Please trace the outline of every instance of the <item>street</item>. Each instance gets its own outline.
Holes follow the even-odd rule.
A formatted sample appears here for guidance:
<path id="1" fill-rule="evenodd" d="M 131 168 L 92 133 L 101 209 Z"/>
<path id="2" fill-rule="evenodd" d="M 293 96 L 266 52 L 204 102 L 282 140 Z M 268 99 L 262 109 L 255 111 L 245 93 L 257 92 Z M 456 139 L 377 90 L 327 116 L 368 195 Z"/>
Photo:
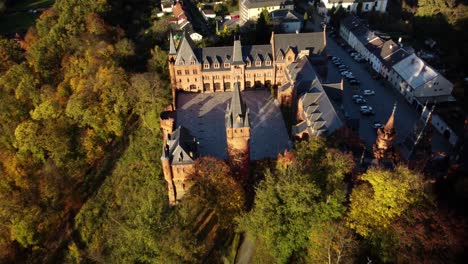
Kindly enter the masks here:
<path id="1" fill-rule="evenodd" d="M 394 103 L 397 102 L 397 108 L 395 116 L 395 126 L 397 134 L 396 144 L 401 143 L 413 129 L 419 115 L 414 108 L 410 106 L 400 94 L 392 88 L 383 86 L 381 82 L 373 79 L 368 71 L 365 67 L 365 63 L 358 63 L 332 38 L 327 35 L 327 54 L 338 57 L 346 65 L 353 74 L 361 83 L 358 90 L 354 91 L 351 85 L 345 79 L 345 88 L 343 92 L 343 109 L 346 115 L 351 118 L 360 118 L 360 123 L 359 136 L 365 142 L 367 149 L 371 150 L 376 138 L 376 130 L 371 126 L 375 120 L 385 125 L 392 111 Z M 375 91 L 375 95 L 363 96 L 366 100 L 368 105 L 372 107 L 375 112 L 375 116 L 365 116 L 360 114 L 360 105 L 357 105 L 352 99 L 352 94 L 358 94 L 363 95 L 362 91 L 367 89 Z M 450 146 L 447 140 L 438 132 L 434 130 L 433 137 L 433 151 L 450 151 Z M 336 66 L 330 60 L 326 83 L 335 83 L 340 82 L 342 77 Z M 318 31 L 322 30 L 320 24 L 321 18 L 317 16 L 315 18 L 314 30 Z"/>

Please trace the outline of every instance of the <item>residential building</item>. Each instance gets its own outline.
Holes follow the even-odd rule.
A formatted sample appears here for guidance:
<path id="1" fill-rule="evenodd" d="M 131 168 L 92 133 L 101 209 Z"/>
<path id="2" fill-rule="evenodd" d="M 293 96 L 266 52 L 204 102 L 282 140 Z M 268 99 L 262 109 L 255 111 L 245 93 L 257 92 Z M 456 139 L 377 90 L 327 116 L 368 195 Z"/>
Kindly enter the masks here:
<path id="1" fill-rule="evenodd" d="M 240 25 L 242 25 L 248 21 L 256 21 L 259 17 L 261 12 L 265 9 L 270 12 L 281 9 L 287 9 L 294 10 L 294 5 L 293 1 L 287 0 L 239 0 L 240 21 Z"/>
<path id="2" fill-rule="evenodd" d="M 358 18 L 354 16 L 348 16 L 341 22 L 340 27 L 340 36 L 354 49 L 361 55 L 367 59 L 368 59 L 368 51 L 366 45 L 379 37 L 373 31 L 369 30 L 367 26 Z"/>
<path id="3" fill-rule="evenodd" d="M 380 74 L 382 73 L 382 68 L 384 65 L 385 59 L 401 49 L 399 45 L 392 40 L 387 40 L 389 41 L 384 42 L 381 46 L 371 51 L 373 52 L 369 55 L 369 61 L 372 67 L 375 71 L 376 72 Z"/>
<path id="4" fill-rule="evenodd" d="M 414 54 L 412 54 L 399 62 L 393 66 L 389 81 L 393 84 L 396 89 L 403 94 L 408 102 L 413 104 L 422 106 L 428 102 L 439 102 L 455 101 L 451 94 L 454 85 L 438 72 L 431 67 L 424 61 Z"/>
<path id="5" fill-rule="evenodd" d="M 213 10 L 209 9 L 203 9 L 205 10 L 201 10 L 201 12 L 205 20 L 208 21 L 210 19 L 214 19 L 216 17 L 216 13 Z"/>
<path id="6" fill-rule="evenodd" d="M 337 8 L 338 6 L 342 6 L 343 8 L 349 12 L 357 12 L 357 10 L 358 4 L 360 0 L 322 0 L 321 2 L 325 7 L 325 8 L 329 10 L 333 7 Z M 361 11 L 363 12 L 367 12 L 375 10 L 376 11 L 384 13 L 386 10 L 388 0 L 362 0 L 362 3 L 363 2 Z"/>
<path id="7" fill-rule="evenodd" d="M 279 9 L 281 10 L 276 10 L 270 13 L 270 15 L 272 23 L 278 25 L 282 32 L 289 33 L 300 32 L 302 28 L 303 22 L 303 17 L 299 14 L 293 10 L 285 9 Z"/>
<path id="8" fill-rule="evenodd" d="M 161 1 L 161 8 L 162 12 L 167 13 L 172 13 L 173 5 L 174 7 L 173 1 Z"/>

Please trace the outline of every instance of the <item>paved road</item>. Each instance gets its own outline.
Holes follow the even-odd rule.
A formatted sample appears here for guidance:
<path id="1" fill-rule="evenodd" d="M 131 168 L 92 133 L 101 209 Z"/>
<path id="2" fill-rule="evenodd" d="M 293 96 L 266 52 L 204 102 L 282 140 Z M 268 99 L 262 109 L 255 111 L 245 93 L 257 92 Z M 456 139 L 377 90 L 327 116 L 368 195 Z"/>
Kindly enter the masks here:
<path id="1" fill-rule="evenodd" d="M 376 139 L 376 132 L 372 125 L 375 120 L 384 123 L 389 119 L 394 103 L 397 102 L 397 109 L 395 119 L 395 125 L 397 133 L 396 143 L 402 142 L 407 135 L 412 131 L 415 123 L 418 119 L 419 115 L 413 107 L 409 105 L 406 101 L 394 88 L 384 87 L 381 82 L 373 79 L 365 67 L 365 63 L 360 64 L 353 60 L 349 54 L 330 37 L 327 37 L 327 53 L 340 58 L 343 63 L 347 65 L 357 79 L 361 82 L 359 90 L 353 91 L 352 87 L 346 82 L 343 98 L 343 107 L 346 114 L 352 118 L 360 118 L 360 126 L 359 135 L 365 142 L 368 149 L 371 149 Z M 365 96 L 368 105 L 372 106 L 375 112 L 375 116 L 364 116 L 359 113 L 359 106 L 352 99 L 352 94 L 361 94 L 364 89 L 375 90 L 375 95 L 371 96 Z M 446 151 L 450 150 L 449 144 L 445 138 L 437 132 L 434 132 L 433 139 L 433 150 L 437 151 L 441 150 Z M 341 76 L 337 68 L 333 63 L 329 62 L 329 69 L 327 78 L 327 82 L 340 82 Z M 316 17 L 315 31 L 321 30 L 319 24 L 321 19 Z"/>

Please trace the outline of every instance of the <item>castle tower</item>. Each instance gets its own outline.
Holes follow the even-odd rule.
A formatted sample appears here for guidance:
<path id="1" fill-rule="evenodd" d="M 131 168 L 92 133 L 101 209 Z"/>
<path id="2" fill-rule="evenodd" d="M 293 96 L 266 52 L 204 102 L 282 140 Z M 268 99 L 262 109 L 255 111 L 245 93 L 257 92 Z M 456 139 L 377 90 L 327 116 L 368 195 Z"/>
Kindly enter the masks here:
<path id="1" fill-rule="evenodd" d="M 240 180 L 245 180 L 249 174 L 250 152 L 250 134 L 249 111 L 242 99 L 237 81 L 234 85 L 234 89 L 231 102 L 227 107 L 225 116 L 226 122 L 226 129 L 227 149 L 228 159 L 232 167 L 234 167 L 238 172 Z"/>
<path id="2" fill-rule="evenodd" d="M 376 142 L 373 146 L 373 150 L 374 156 L 377 160 L 381 160 L 385 158 L 390 156 L 390 154 L 394 154 L 393 151 L 393 143 L 396 137 L 396 132 L 394 126 L 394 122 L 396 107 L 396 102 L 395 104 L 392 113 L 385 126 L 378 129 L 377 132 L 377 138 Z"/>
<path id="3" fill-rule="evenodd" d="M 176 108 L 176 81 L 175 68 L 174 68 L 177 55 L 177 51 L 175 45 L 172 33 L 172 31 L 170 32 L 169 41 L 169 45 L 170 47 L 168 55 L 168 61 L 170 78 L 172 94 L 172 99 L 174 108 Z"/>

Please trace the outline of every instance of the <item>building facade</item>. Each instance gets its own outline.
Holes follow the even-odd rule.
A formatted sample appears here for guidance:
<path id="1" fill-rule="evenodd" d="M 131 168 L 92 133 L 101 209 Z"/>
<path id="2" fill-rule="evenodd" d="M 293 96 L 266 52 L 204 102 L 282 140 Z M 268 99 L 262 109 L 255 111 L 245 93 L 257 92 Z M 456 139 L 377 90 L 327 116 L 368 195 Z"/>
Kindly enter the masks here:
<path id="1" fill-rule="evenodd" d="M 342 6 L 343 8 L 349 12 L 357 12 L 357 11 L 359 0 L 322 0 L 321 2 L 326 9 L 330 9 L 334 7 L 337 8 L 338 6 Z M 367 12 L 375 10 L 376 11 L 384 13 L 386 10 L 388 0 L 363 0 L 361 11 L 363 12 Z"/>
<path id="2" fill-rule="evenodd" d="M 234 82 L 238 83 L 240 90 L 251 89 L 258 87 L 268 87 L 272 85 L 281 85 L 284 75 L 285 68 L 300 55 L 308 55 L 312 63 L 326 65 L 325 47 L 326 43 L 323 32 L 314 32 L 312 33 L 290 34 L 272 34 L 270 44 L 264 45 L 242 45 L 240 40 L 235 40 L 233 46 L 198 48 L 194 45 L 190 38 L 184 35 L 177 50 L 171 36 L 170 42 L 169 65 L 173 95 L 176 91 L 199 92 L 224 92 L 233 90 Z"/>

